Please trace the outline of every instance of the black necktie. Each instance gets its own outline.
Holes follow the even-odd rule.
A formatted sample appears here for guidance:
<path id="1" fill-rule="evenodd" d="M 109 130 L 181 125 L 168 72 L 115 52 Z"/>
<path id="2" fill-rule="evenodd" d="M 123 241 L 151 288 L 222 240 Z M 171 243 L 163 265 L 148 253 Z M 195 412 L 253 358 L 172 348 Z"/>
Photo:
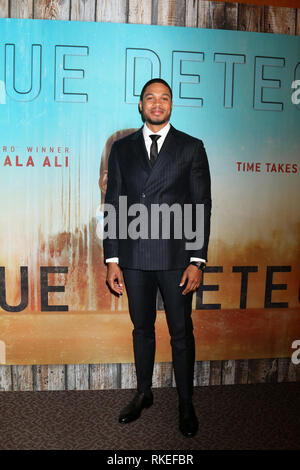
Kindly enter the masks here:
<path id="1" fill-rule="evenodd" d="M 157 140 L 162 136 L 154 134 L 149 136 L 152 140 L 152 143 L 150 149 L 150 161 L 153 167 L 158 155 L 158 149 Z"/>

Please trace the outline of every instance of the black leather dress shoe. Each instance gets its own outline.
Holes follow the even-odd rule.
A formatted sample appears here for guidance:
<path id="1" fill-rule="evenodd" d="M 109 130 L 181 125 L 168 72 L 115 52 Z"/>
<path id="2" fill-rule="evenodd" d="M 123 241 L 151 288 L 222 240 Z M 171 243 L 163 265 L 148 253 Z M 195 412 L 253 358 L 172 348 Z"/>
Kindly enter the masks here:
<path id="1" fill-rule="evenodd" d="M 192 403 L 179 402 L 179 428 L 182 434 L 186 437 L 193 437 L 197 433 L 198 427 L 198 420 Z"/>
<path id="2" fill-rule="evenodd" d="M 133 421 L 139 418 L 143 409 L 148 408 L 153 404 L 153 394 L 146 395 L 143 393 L 137 392 L 133 399 L 131 401 L 125 408 L 121 410 L 119 417 L 119 423 L 125 424 Z"/>

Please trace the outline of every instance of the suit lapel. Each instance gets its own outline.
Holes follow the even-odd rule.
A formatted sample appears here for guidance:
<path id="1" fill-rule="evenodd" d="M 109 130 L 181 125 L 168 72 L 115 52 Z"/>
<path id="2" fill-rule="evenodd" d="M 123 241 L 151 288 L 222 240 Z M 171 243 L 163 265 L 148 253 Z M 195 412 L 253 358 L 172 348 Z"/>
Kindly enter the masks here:
<path id="1" fill-rule="evenodd" d="M 176 136 L 176 131 L 171 125 L 171 127 L 160 150 L 158 157 L 145 184 L 145 190 L 148 192 L 156 191 L 158 186 L 160 185 L 162 172 L 165 166 L 171 163 L 175 159 L 177 147 Z"/>
<path id="2" fill-rule="evenodd" d="M 160 150 L 158 157 L 153 168 L 152 169 L 151 178 L 154 174 L 154 179 L 156 176 L 161 170 L 169 161 L 174 159 L 176 151 L 177 146 L 176 143 L 176 131 L 171 125 L 171 127 Z"/>
<path id="3" fill-rule="evenodd" d="M 133 140 L 133 148 L 135 156 L 137 161 L 148 174 L 148 175 L 152 172 L 152 168 L 147 152 L 144 140 L 142 128 L 141 128 L 134 134 L 132 138 Z"/>

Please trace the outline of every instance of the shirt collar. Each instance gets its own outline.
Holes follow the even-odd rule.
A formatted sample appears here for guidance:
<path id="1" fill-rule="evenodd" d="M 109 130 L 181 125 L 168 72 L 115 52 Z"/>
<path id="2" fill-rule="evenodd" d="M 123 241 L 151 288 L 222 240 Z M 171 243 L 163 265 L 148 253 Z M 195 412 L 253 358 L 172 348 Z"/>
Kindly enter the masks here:
<path id="1" fill-rule="evenodd" d="M 156 133 L 155 133 L 149 129 L 149 128 L 145 123 L 143 127 L 143 135 L 145 139 L 149 137 L 151 135 L 156 134 L 161 136 L 164 138 L 165 138 L 171 127 L 170 122 L 168 122 L 165 126 Z"/>

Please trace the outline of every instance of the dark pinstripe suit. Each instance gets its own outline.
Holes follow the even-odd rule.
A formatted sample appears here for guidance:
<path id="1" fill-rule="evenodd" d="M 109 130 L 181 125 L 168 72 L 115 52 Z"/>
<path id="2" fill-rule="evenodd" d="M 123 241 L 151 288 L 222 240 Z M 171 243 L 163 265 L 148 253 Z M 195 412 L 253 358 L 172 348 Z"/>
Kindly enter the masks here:
<path id="1" fill-rule="evenodd" d="M 183 288 L 178 286 L 184 270 L 189 264 L 190 256 L 206 259 L 210 232 L 211 197 L 209 165 L 202 141 L 177 130 L 171 126 L 155 164 L 152 168 L 146 151 L 142 129 L 114 143 L 109 157 L 107 190 L 105 202 L 113 205 L 118 213 L 119 195 L 127 196 L 128 208 L 131 204 L 140 203 L 146 205 L 150 216 L 151 204 L 187 204 L 204 204 L 204 245 L 198 250 L 186 250 L 184 237 L 180 239 L 107 239 L 103 240 L 104 258 L 119 257 L 119 264 L 123 271 L 129 302 L 130 315 L 135 327 L 133 331 L 135 358 L 137 372 L 138 390 L 145 391 L 151 386 L 151 382 L 155 348 L 154 325 L 156 310 L 155 300 L 158 286 L 160 288 L 164 302 L 171 339 L 175 374 L 179 395 L 187 399 L 191 397 L 194 359 L 194 342 L 191 312 L 192 292 L 186 295 L 181 294 Z"/>

